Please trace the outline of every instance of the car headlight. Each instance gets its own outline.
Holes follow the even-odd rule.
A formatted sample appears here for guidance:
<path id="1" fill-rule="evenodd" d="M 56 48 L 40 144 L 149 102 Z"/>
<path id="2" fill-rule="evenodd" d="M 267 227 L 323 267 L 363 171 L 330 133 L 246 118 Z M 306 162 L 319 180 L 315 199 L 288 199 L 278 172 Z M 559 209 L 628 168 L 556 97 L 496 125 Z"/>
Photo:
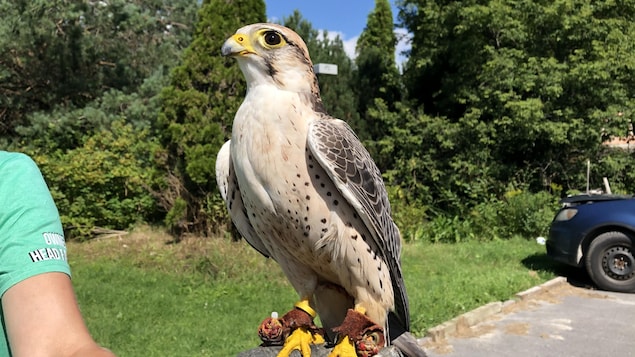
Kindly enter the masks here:
<path id="1" fill-rule="evenodd" d="M 574 208 L 566 208 L 559 211 L 559 212 L 554 219 L 554 221 L 567 221 L 571 219 L 577 214 L 578 210 Z"/>

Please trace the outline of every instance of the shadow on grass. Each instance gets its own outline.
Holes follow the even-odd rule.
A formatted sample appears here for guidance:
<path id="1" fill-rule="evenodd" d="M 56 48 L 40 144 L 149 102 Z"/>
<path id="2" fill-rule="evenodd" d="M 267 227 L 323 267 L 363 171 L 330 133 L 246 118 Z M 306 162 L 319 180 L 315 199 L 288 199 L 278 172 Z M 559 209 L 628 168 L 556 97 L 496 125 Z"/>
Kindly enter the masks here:
<path id="1" fill-rule="evenodd" d="M 597 289 L 584 268 L 578 268 L 555 261 L 544 253 L 535 253 L 523 259 L 522 262 L 526 267 L 533 270 L 550 272 L 555 275 L 565 277 L 570 284 L 574 286 L 584 288 Z"/>

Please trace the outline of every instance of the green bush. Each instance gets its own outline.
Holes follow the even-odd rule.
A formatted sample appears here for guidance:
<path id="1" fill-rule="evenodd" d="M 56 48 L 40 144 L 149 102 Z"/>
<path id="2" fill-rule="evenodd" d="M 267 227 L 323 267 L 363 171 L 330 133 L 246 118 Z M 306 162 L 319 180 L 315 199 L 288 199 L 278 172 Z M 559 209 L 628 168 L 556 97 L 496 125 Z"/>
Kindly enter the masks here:
<path id="1" fill-rule="evenodd" d="M 67 237 L 85 239 L 93 235 L 95 228 L 126 229 L 138 222 L 152 222 L 156 211 L 155 201 L 150 189 L 157 177 L 149 162 L 157 143 L 149 140 L 147 130 L 135 130 L 121 119 L 113 121 L 110 130 L 103 130 L 87 138 L 81 147 L 66 151 L 59 150 L 52 153 L 35 152 L 31 154 L 40 167 L 58 207 Z"/>
<path id="2" fill-rule="evenodd" d="M 472 216 L 480 230 L 480 237 L 488 236 L 507 239 L 517 236 L 529 239 L 539 236 L 547 235 L 550 224 L 558 208 L 559 190 L 554 194 L 544 191 L 533 193 L 518 189 L 513 189 L 506 192 L 502 199 L 477 205 L 472 212 Z"/>
<path id="3" fill-rule="evenodd" d="M 431 218 L 421 217 L 418 221 L 412 217 L 417 213 L 416 208 L 406 206 L 406 213 L 402 212 L 403 206 L 397 212 L 396 219 L 402 230 L 404 238 L 409 241 L 418 240 L 436 243 L 455 243 L 474 240 L 483 241 L 491 241 L 501 239 L 509 239 L 517 236 L 529 239 L 543 235 L 547 235 L 550 224 L 558 207 L 558 195 L 553 195 L 545 191 L 534 193 L 517 189 L 512 189 L 505 193 L 504 197 L 500 199 L 492 199 L 477 205 L 466 215 L 439 214 Z M 403 220 L 404 215 L 410 219 Z"/>
<path id="4" fill-rule="evenodd" d="M 388 186 L 387 189 L 392 210 L 392 216 L 397 226 L 399 227 L 402 238 L 406 241 L 415 241 L 420 240 L 423 234 L 423 230 L 424 222 L 428 220 L 427 206 L 409 202 L 406 191 L 398 186 Z"/>
<path id="5" fill-rule="evenodd" d="M 469 219 L 465 221 L 458 216 L 447 216 L 441 215 L 434 218 L 425 225 L 423 229 L 421 239 L 427 241 L 434 243 L 456 243 L 468 241 L 471 241 L 477 238 L 472 227 L 472 223 Z"/>
<path id="6" fill-rule="evenodd" d="M 557 198 L 544 191 L 536 193 L 532 193 L 520 190 L 507 191 L 504 198 L 499 217 L 499 225 L 507 228 L 506 232 L 508 236 L 518 235 L 527 238 L 547 235 L 550 223 L 554 216 L 557 206 Z"/>

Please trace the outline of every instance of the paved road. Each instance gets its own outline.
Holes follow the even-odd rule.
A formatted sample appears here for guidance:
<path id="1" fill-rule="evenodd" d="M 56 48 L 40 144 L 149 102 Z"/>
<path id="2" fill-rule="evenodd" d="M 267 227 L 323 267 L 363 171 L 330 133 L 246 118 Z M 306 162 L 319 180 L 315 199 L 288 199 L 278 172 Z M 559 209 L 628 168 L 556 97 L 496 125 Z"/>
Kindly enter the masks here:
<path id="1" fill-rule="evenodd" d="M 625 294 L 591 290 L 587 288 L 573 286 L 565 281 L 552 288 L 537 292 L 522 301 L 505 305 L 500 312 L 491 315 L 482 322 L 472 326 L 458 326 L 455 332 L 445 338 L 439 338 L 434 341 L 428 338 L 423 342 L 429 357 L 490 357 L 529 356 L 552 357 L 573 356 L 577 357 L 590 356 L 635 356 L 635 294 Z"/>

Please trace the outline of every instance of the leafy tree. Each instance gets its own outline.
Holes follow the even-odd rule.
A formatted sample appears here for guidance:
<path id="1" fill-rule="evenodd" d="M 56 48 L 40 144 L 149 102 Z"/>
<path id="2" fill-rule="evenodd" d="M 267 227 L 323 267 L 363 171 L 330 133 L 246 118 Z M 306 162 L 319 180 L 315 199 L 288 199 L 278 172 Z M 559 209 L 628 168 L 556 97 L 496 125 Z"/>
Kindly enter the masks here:
<path id="1" fill-rule="evenodd" d="M 464 135 L 465 129 L 458 123 L 451 123 L 446 118 L 428 115 L 420 110 L 413 110 L 406 103 L 397 102 L 394 111 L 390 111 L 382 101 L 378 101 L 375 106 L 369 109 L 369 117 L 373 120 L 385 123 L 385 135 L 375 143 L 375 159 L 381 162 L 390 162 L 384 174 L 389 186 L 399 186 L 401 190 L 396 198 L 401 204 L 424 208 L 433 214 L 448 210 L 468 209 L 503 188 L 497 185 L 505 185 L 495 181 L 490 171 L 490 152 L 479 147 L 479 143 Z M 486 125 L 475 123 L 474 131 L 482 131 L 486 129 Z"/>
<path id="2" fill-rule="evenodd" d="M 602 127 L 611 134 L 624 130 L 626 121 L 615 114 L 624 111 L 632 112 L 635 84 L 631 79 L 635 71 L 634 46 L 628 39 L 635 35 L 634 15 L 635 6 L 627 2 L 608 2 L 560 0 L 551 2 L 538 2 L 525 0 L 491 1 L 458 1 L 404 0 L 400 5 L 400 18 L 413 35 L 411 52 L 404 74 L 408 97 L 427 114 L 441 116 L 449 127 L 458 127 L 462 140 L 453 142 L 452 158 L 461 163 L 460 167 L 486 167 L 487 180 L 498 183 L 491 192 L 501 194 L 502 183 L 515 180 L 525 182 L 534 190 L 549 188 L 553 183 L 564 186 L 565 190 L 582 186 L 585 160 L 599 161 L 604 151 L 600 148 Z M 461 197 L 469 197 L 471 183 L 456 193 Z M 445 172 L 450 177 L 457 177 L 451 172 Z"/>
<path id="3" fill-rule="evenodd" d="M 225 40 L 239 28 L 247 24 L 265 21 L 265 6 L 262 0 L 211 0 L 203 2 L 198 14 L 198 20 L 191 45 L 187 48 L 182 59 L 182 64 L 175 68 L 171 75 L 171 84 L 162 91 L 163 102 L 156 129 L 165 149 L 157 162 L 166 173 L 165 185 L 161 192 L 163 206 L 169 212 L 165 223 L 175 233 L 194 232 L 206 235 L 217 230 L 219 225 L 226 220 L 226 211 L 218 193 L 215 178 L 215 158 L 221 146 L 230 135 L 233 118 L 244 97 L 246 87 L 241 73 L 234 60 L 221 57 L 220 50 Z"/>

